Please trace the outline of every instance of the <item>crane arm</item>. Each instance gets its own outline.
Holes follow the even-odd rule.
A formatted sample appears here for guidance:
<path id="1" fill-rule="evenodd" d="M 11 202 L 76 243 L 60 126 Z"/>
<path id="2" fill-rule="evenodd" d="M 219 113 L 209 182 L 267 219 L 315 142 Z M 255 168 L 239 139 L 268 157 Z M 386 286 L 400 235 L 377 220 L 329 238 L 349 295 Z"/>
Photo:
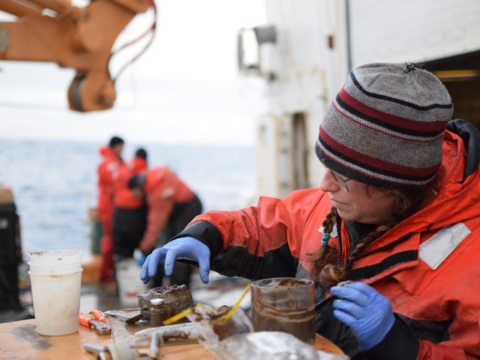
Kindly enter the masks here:
<path id="1" fill-rule="evenodd" d="M 56 62 L 59 66 L 76 69 L 77 73 L 68 90 L 68 96 L 70 108 L 77 111 L 92 111 L 109 109 L 113 106 L 116 96 L 114 83 L 107 68 L 114 42 L 120 33 L 137 13 L 145 12 L 154 3 L 146 0 L 93 0 L 88 6 L 81 8 L 72 6 L 70 0 L 1 0 L 0 9 L 18 17 L 15 22 L 0 22 L 0 60 L 39 61 Z M 56 13 L 55 17 L 43 15 L 44 9 L 48 9 Z"/>

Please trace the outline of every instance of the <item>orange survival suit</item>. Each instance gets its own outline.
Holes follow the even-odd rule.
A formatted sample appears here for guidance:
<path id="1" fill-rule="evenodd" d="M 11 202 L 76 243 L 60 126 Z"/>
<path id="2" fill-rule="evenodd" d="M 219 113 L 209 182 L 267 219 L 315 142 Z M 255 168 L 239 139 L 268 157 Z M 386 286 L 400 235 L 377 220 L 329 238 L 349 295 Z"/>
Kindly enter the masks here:
<path id="1" fill-rule="evenodd" d="M 133 176 L 147 171 L 148 167 L 147 161 L 143 158 L 139 157 L 135 157 L 131 160 L 123 163 L 113 172 L 112 177 L 114 200 L 113 204 L 117 207 L 132 209 L 139 208 L 145 204 L 144 199 L 136 198 L 132 192 L 128 187 L 128 180 Z"/>
<path id="2" fill-rule="evenodd" d="M 455 360 L 478 359 L 480 355 L 480 196 L 480 133 L 469 132 L 469 124 L 460 119 L 449 123 L 443 145 L 443 159 L 438 179 L 437 196 L 419 211 L 383 235 L 367 247 L 359 260 L 355 262 L 349 275 L 350 279 L 367 283 L 389 299 L 396 317 L 404 330 L 385 341 L 392 341 L 390 350 L 398 352 L 396 356 L 390 353 L 364 357 L 360 351 L 353 332 L 333 316 L 332 295 L 317 284 L 316 291 L 316 331 L 334 342 L 354 359 L 416 359 Z M 283 200 L 261 197 L 257 206 L 231 212 L 210 211 L 198 217 L 177 237 L 193 236 L 207 245 L 211 252 L 211 269 L 229 276 L 242 276 L 253 280 L 272 277 L 308 277 L 311 266 L 308 255 L 318 250 L 321 245 L 323 221 L 331 208 L 329 195 L 318 189 L 308 189 L 293 192 Z M 349 232 L 343 220 L 328 245 L 339 248 L 338 262 L 344 265 L 350 251 Z M 405 357 L 408 346 L 416 348 L 413 357 Z"/>
<path id="3" fill-rule="evenodd" d="M 148 171 L 145 184 L 144 191 L 146 195 L 149 209 L 147 223 L 147 228 L 139 247 L 144 251 L 149 252 L 154 247 L 157 239 L 163 230 L 171 214 L 175 204 L 185 204 L 189 203 L 194 199 L 195 195 L 189 187 L 182 181 L 167 167 L 158 167 Z"/>
<path id="4" fill-rule="evenodd" d="M 114 274 L 113 263 L 112 228 L 113 206 L 113 180 L 112 175 L 123 162 L 120 156 L 114 152 L 112 148 L 106 146 L 100 148 L 99 152 L 103 159 L 97 170 L 98 176 L 98 189 L 99 189 L 97 210 L 102 224 L 103 234 L 100 243 L 100 249 L 102 254 L 101 281 L 107 281 L 112 280 Z"/>
<path id="5" fill-rule="evenodd" d="M 117 169 L 113 174 L 114 203 L 113 222 L 113 230 L 112 239 L 116 262 L 117 261 L 133 257 L 134 251 L 138 246 L 142 238 L 146 228 L 147 208 L 145 203 L 145 199 L 136 197 L 128 187 L 128 182 L 131 177 L 146 172 L 148 168 L 146 159 L 136 156 L 132 160 L 121 165 Z"/>

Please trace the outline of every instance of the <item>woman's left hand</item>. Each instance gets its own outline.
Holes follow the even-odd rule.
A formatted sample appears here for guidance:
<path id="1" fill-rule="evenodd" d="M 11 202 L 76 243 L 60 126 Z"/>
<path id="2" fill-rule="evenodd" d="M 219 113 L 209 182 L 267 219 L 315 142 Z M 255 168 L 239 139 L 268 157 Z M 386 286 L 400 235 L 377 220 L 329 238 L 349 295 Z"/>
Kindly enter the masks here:
<path id="1" fill-rule="evenodd" d="M 360 350 L 365 351 L 374 347 L 382 341 L 395 323 L 395 318 L 389 300 L 378 292 L 372 287 L 366 284 L 359 282 L 353 283 L 346 283 L 342 286 L 336 286 L 331 288 L 331 293 L 340 299 L 334 301 L 334 316 L 339 320 L 349 326 L 356 335 L 360 346 Z"/>

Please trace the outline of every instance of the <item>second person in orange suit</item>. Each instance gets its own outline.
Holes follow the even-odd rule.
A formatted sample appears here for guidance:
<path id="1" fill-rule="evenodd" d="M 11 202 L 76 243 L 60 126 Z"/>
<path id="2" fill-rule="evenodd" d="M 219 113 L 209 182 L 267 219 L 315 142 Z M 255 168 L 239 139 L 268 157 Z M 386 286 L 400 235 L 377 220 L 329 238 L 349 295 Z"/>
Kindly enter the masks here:
<path id="1" fill-rule="evenodd" d="M 147 173 L 131 178 L 128 185 L 138 198 L 146 198 L 148 208 L 147 227 L 143 237 L 139 245 L 140 249 L 147 255 L 151 253 L 156 247 L 157 241 L 160 235 L 167 229 L 169 233 L 165 238 L 169 239 L 184 229 L 189 222 L 196 216 L 202 213 L 202 203 L 195 193 L 167 167 L 159 167 L 149 170 Z M 173 272 L 170 278 L 170 284 L 185 285 L 189 285 L 192 268 L 189 264 L 177 263 Z M 154 279 L 155 286 L 161 285 L 161 275 Z"/>
<path id="2" fill-rule="evenodd" d="M 113 253 L 112 236 L 113 200 L 113 180 L 112 175 L 123 162 L 121 155 L 124 145 L 124 140 L 114 135 L 111 139 L 108 146 L 101 147 L 99 151 L 102 157 L 102 161 L 98 168 L 98 189 L 99 189 L 97 210 L 102 224 L 103 235 L 100 241 L 100 249 L 102 256 L 102 263 L 100 273 L 100 282 L 106 284 L 114 279 Z"/>
<path id="3" fill-rule="evenodd" d="M 115 261 L 120 261 L 124 259 L 133 257 L 134 251 L 138 246 L 143 237 L 146 228 L 147 208 L 144 197 L 136 197 L 128 187 L 128 181 L 132 176 L 144 173 L 148 170 L 147 157 L 147 152 L 143 149 L 137 149 L 135 156 L 132 160 L 121 165 L 113 175 L 114 202 L 113 225 L 113 233 L 112 237 L 115 256 Z"/>

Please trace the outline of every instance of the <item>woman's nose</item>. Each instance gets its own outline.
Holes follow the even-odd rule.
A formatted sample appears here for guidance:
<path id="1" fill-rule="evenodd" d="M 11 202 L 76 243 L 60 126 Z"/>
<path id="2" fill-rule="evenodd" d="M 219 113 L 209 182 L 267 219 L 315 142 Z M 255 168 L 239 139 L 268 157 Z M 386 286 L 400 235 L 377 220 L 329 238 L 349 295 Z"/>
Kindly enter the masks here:
<path id="1" fill-rule="evenodd" d="M 325 192 L 336 192 L 340 190 L 340 187 L 330 170 L 327 169 L 324 175 L 320 184 L 320 189 Z"/>

